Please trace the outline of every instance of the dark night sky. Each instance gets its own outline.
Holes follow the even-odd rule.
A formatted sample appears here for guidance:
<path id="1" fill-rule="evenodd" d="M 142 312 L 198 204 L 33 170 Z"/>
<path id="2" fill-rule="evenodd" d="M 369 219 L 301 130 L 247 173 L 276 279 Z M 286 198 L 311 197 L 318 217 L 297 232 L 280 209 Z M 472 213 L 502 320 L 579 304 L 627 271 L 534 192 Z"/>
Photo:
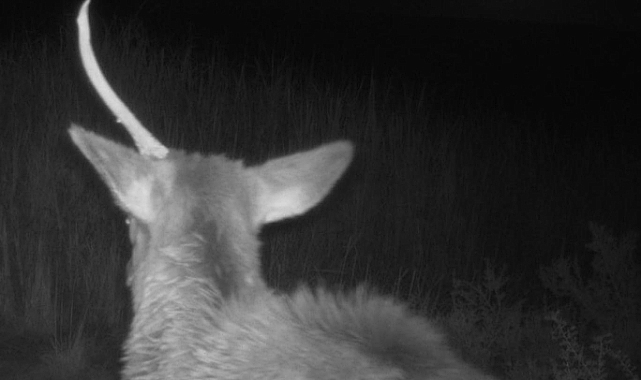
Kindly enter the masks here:
<path id="1" fill-rule="evenodd" d="M 349 54 L 359 59 L 365 68 L 380 65 L 385 70 L 420 75 L 444 76 L 464 74 L 458 81 L 463 83 L 492 76 L 505 78 L 506 83 L 516 79 L 532 94 L 531 87 L 541 85 L 540 78 L 565 80 L 569 74 L 576 75 L 576 83 L 582 84 L 604 76 L 603 85 L 611 88 L 605 91 L 624 96 L 635 87 L 627 77 L 638 77 L 633 51 L 639 47 L 639 28 L 641 17 L 641 0 L 471 0 L 398 1 L 318 0 L 183 0 L 93 0 L 90 11 L 93 23 L 136 20 L 168 46 L 186 44 L 185 39 L 194 38 L 205 46 L 217 43 L 232 49 L 243 49 L 252 44 L 272 47 L 272 41 L 294 38 L 298 51 L 307 49 L 325 56 L 335 55 L 342 58 Z M 57 36 L 64 30 L 75 30 L 75 18 L 80 0 L 23 0 L 0 2 L 0 38 L 17 34 L 29 37 L 41 35 Z M 522 89 L 508 89 L 513 93 Z M 596 81 L 595 88 L 602 85 Z"/>
<path id="2" fill-rule="evenodd" d="M 639 49 L 640 0 L 436 0 L 432 1 L 282 0 L 189 0 L 185 1 L 153 0 L 93 0 L 90 11 L 94 23 L 135 20 L 169 46 L 185 45 L 185 39 L 194 38 L 205 47 L 217 43 L 239 51 L 252 44 L 273 48 L 272 41 L 295 38 L 297 54 L 306 49 L 316 54 L 358 59 L 365 69 L 379 65 L 382 70 L 430 80 L 453 77 L 454 83 L 487 85 L 483 78 L 497 78 L 509 86 L 503 89 L 509 94 L 520 93 L 546 101 L 533 107 L 548 109 L 558 103 L 558 99 L 548 99 L 545 87 L 565 81 L 570 86 L 587 84 L 602 94 L 611 94 L 606 101 L 619 104 L 618 98 L 626 99 L 626 104 L 632 104 L 629 94 L 633 93 L 638 72 L 634 51 Z M 30 37 L 40 35 L 57 36 L 66 28 L 74 32 L 79 0 L 24 0 L 1 3 L 0 38 L 16 34 Z M 522 104 L 529 104 L 531 99 L 517 99 Z M 570 74 L 573 82 L 566 81 Z"/>
<path id="3" fill-rule="evenodd" d="M 275 40 L 292 42 L 297 48 L 283 47 L 284 54 L 312 54 L 316 57 L 337 57 L 355 60 L 366 71 L 373 67 L 380 72 L 400 73 L 411 80 L 417 79 L 486 89 L 494 85 L 506 95 L 506 99 L 519 105 L 554 112 L 565 99 L 549 97 L 547 89 L 562 86 L 582 94 L 587 104 L 577 105 L 576 109 L 592 109 L 592 103 L 601 107 L 628 109 L 635 104 L 639 71 L 635 51 L 641 49 L 639 35 L 641 0 L 459 0 L 409 1 L 305 0 L 189 0 L 185 1 L 153 0 L 92 0 L 90 16 L 97 26 L 117 21 L 135 20 L 169 47 L 195 43 L 208 48 L 216 44 L 224 46 L 227 54 L 245 54 L 258 46 L 277 49 Z M 23 0 L 2 2 L 0 14 L 0 38 L 15 35 L 31 38 L 39 35 L 58 36 L 64 31 L 75 31 L 75 19 L 80 0 Z"/>
<path id="4" fill-rule="evenodd" d="M 506 20 L 521 20 L 569 23 L 591 23 L 633 26 L 639 23 L 641 12 L 641 2 L 634 0 L 442 0 L 427 1 L 415 0 L 402 1 L 312 0 L 230 0 L 217 1 L 207 0 L 170 1 L 166 0 L 99 1 L 95 0 L 92 8 L 97 9 L 109 10 L 113 13 L 130 14 L 139 13 L 171 15 L 176 18 L 197 15 L 205 16 L 215 13 L 237 13 L 268 10 L 286 12 L 292 11 L 349 12 L 357 12 L 367 14 L 429 16 L 463 18 L 484 18 Z M 80 2 L 76 0 L 23 0 L 21 1 L 3 1 L 0 6 L 4 28 L 13 27 L 29 20 L 38 20 L 39 26 L 59 22 L 75 12 Z"/>

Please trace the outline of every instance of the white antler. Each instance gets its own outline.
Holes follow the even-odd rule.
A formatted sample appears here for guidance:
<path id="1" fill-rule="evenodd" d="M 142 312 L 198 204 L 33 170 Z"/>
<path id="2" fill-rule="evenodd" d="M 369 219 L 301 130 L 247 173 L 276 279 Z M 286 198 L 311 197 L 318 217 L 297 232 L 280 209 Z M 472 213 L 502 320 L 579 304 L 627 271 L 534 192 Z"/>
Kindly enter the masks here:
<path id="1" fill-rule="evenodd" d="M 91 44 L 90 28 L 88 18 L 88 7 L 91 0 L 86 0 L 81 7 L 77 20 L 79 32 L 79 45 L 83 66 L 88 76 L 90 81 L 100 96 L 108 107 L 116 117 L 118 122 L 124 125 L 124 126 L 131 135 L 140 153 L 143 155 L 160 159 L 165 158 L 168 153 L 168 149 L 155 138 L 140 122 L 122 101 L 110 86 L 100 68 L 94 54 Z"/>

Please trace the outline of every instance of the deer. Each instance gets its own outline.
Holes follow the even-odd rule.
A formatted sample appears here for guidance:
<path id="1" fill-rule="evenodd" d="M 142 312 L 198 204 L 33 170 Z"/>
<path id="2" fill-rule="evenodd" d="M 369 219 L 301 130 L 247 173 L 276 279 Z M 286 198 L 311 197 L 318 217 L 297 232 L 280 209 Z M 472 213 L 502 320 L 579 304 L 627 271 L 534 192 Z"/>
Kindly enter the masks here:
<path id="1" fill-rule="evenodd" d="M 331 291 L 325 288 L 302 285 L 292 292 L 280 293 L 268 286 L 261 272 L 259 231 L 263 225 L 304 214 L 323 200 L 349 167 L 354 155 L 353 143 L 344 140 L 328 143 L 309 150 L 271 159 L 258 165 L 246 166 L 242 160 L 229 159 L 225 155 L 194 153 L 166 147 L 148 131 L 112 89 L 101 70 L 91 44 L 88 9 L 91 0 L 86 0 L 81 7 L 77 19 L 80 54 L 88 79 L 105 104 L 132 137 L 135 148 L 110 140 L 73 123 L 69 129 L 71 139 L 108 187 L 118 207 L 126 214 L 132 253 L 127 268 L 127 282 L 132 294 L 133 319 L 124 344 L 122 378 L 129 380 L 158 379 L 262 379 L 322 380 L 339 379 L 492 379 L 487 375 L 467 364 L 448 346 L 443 332 L 430 320 L 413 312 L 402 301 L 377 293 L 364 284 L 351 291 Z"/>

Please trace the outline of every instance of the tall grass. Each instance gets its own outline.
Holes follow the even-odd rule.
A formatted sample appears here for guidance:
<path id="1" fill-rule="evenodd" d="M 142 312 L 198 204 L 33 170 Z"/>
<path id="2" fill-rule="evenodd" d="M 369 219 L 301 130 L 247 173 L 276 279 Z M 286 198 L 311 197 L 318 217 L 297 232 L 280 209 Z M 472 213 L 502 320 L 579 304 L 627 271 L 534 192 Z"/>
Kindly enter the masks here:
<path id="1" fill-rule="evenodd" d="M 265 228 L 264 267 L 268 281 L 282 288 L 320 279 L 331 284 L 349 285 L 365 280 L 411 301 L 446 301 L 452 275 L 473 279 L 484 260 L 507 263 L 517 274 L 517 287 L 527 296 L 539 264 L 579 242 L 585 221 L 607 215 L 595 215 L 583 206 L 598 197 L 606 210 L 620 210 L 624 224 L 636 221 L 622 201 L 633 202 L 621 174 L 638 169 L 638 163 L 617 158 L 605 163 L 596 138 L 580 140 L 572 151 L 553 135 L 543 119 L 522 120 L 503 113 L 499 105 L 486 100 L 483 108 L 457 89 L 444 91 L 367 73 L 349 78 L 314 68 L 314 61 L 302 66 L 276 58 L 229 60 L 219 51 L 208 53 L 192 48 L 170 49 L 160 47 L 134 26 L 94 30 L 94 45 L 107 77 L 131 109 L 167 146 L 205 152 L 223 152 L 253 164 L 265 158 L 342 137 L 355 141 L 358 153 L 351 171 L 327 201 L 308 216 Z M 91 89 L 80 66 L 73 32 L 54 40 L 43 38 L 25 45 L 18 37 L 0 51 L 0 319 L 3 335 L 67 336 L 72 343 L 78 341 L 76 334 L 90 335 L 102 342 L 119 341 L 129 321 L 129 302 L 123 274 L 130 251 L 122 218 L 99 179 L 70 145 L 66 130 L 72 121 L 99 133 L 128 142 L 126 136 Z M 607 194 L 601 189 L 618 188 L 617 194 Z"/>

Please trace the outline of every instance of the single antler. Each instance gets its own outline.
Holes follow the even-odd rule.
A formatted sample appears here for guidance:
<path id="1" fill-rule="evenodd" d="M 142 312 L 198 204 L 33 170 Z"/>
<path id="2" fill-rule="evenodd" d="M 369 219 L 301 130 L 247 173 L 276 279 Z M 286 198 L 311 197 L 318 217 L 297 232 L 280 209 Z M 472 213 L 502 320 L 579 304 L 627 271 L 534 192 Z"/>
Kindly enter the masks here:
<path id="1" fill-rule="evenodd" d="M 131 135 L 139 151 L 143 155 L 161 159 L 166 157 L 169 151 L 165 146 L 161 143 L 146 129 L 118 96 L 108 83 L 102 71 L 99 66 L 92 48 L 89 23 L 88 18 L 88 7 L 91 0 L 86 0 L 81 7 L 77 20 L 79 35 L 79 45 L 83 66 L 91 83 L 107 106 L 117 118 L 117 121 L 123 125 Z"/>

